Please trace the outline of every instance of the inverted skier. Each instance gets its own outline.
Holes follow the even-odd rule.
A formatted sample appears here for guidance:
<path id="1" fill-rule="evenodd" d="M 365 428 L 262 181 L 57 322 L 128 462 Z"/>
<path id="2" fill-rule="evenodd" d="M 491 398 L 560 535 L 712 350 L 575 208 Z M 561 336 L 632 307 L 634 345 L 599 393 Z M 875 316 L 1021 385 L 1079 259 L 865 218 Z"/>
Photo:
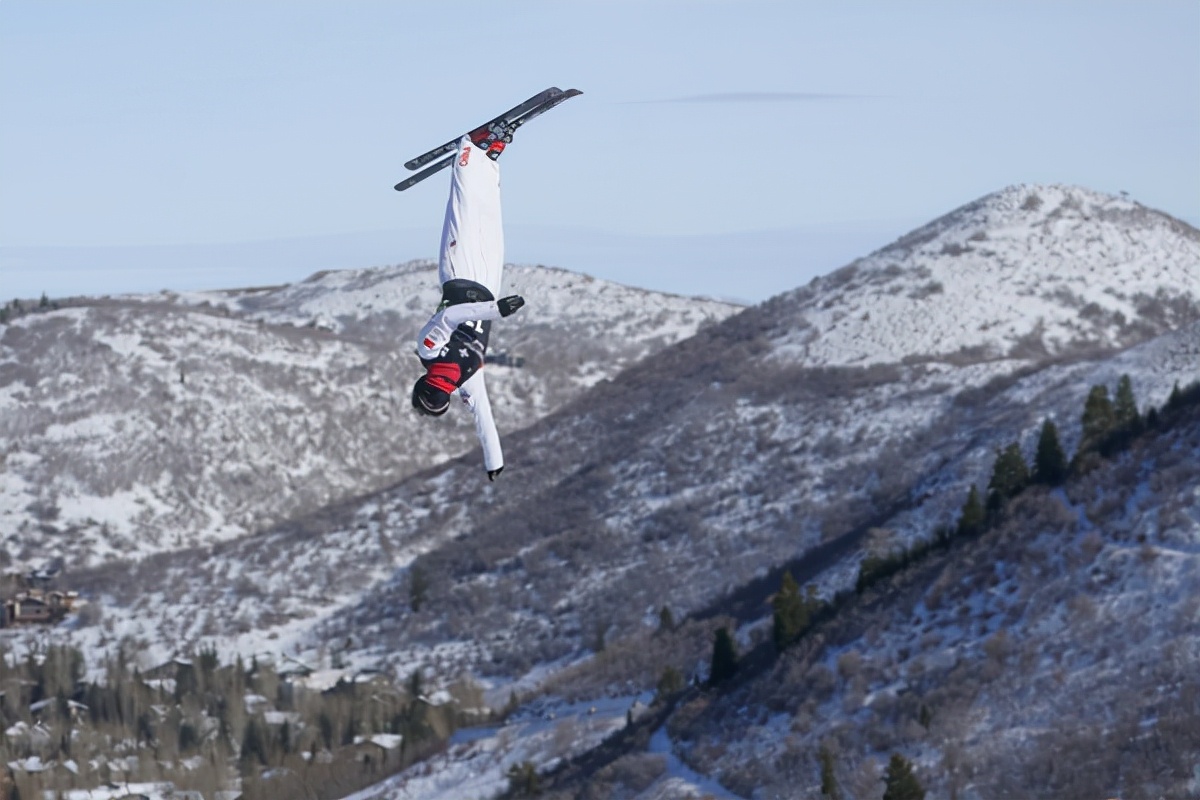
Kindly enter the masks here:
<path id="1" fill-rule="evenodd" d="M 525 302 L 518 294 L 496 299 L 502 284 L 504 246 L 501 215 L 498 157 L 512 137 L 512 128 L 501 124 L 461 138 L 452 167 L 451 183 L 439 253 L 439 278 L 443 296 L 436 312 L 420 331 L 416 352 L 427 372 L 414 383 L 411 402 L 418 412 L 435 417 L 445 414 L 455 391 L 473 413 L 489 481 L 495 479 L 504 468 L 503 455 L 486 388 L 483 370 L 492 321 L 514 314 Z"/>

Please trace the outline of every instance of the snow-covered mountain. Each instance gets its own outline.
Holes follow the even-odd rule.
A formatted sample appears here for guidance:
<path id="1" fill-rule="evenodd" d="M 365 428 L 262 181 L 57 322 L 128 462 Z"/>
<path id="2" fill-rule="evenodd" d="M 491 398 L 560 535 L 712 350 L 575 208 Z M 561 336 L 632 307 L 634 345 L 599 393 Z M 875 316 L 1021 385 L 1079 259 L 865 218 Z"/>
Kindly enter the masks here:
<path id="1" fill-rule="evenodd" d="M 907 303 L 908 312 L 865 311 L 855 318 L 858 337 L 831 332 L 841 364 L 830 366 L 828 355 L 801 355 L 793 337 L 810 337 L 835 302 L 850 303 L 845 273 L 867 273 L 860 264 L 736 315 L 648 359 L 644 344 L 613 364 L 638 363 L 506 440 L 512 480 L 481 490 L 464 506 L 460 487 L 478 485 L 478 465 L 465 429 L 461 457 L 412 481 L 399 480 L 415 462 L 393 458 L 395 434 L 379 443 L 373 434 L 412 420 L 394 390 L 409 381 L 371 371 L 389 360 L 369 350 L 354 360 L 344 354 L 359 340 L 378 341 L 412 325 L 397 308 L 418 319 L 435 297 L 405 300 L 431 284 L 420 266 L 384 273 L 334 273 L 291 288 L 172 299 L 164 319 L 199 318 L 266 340 L 257 346 L 259 362 L 280 361 L 291 346 L 306 366 L 280 365 L 269 386 L 311 385 L 314 396 L 293 401 L 295 431 L 262 432 L 259 442 L 302 441 L 304 426 L 327 441 L 346 442 L 375 387 L 378 422 L 344 447 L 348 486 L 362 495 L 308 519 L 290 509 L 246 505 L 255 520 L 289 516 L 297 521 L 215 551 L 190 549 L 149 568 L 144 582 L 129 582 L 109 601 L 156 609 L 152 625 L 164 648 L 195 644 L 206 634 L 241 629 L 262 634 L 255 601 L 212 610 L 211 594 L 233 579 L 259 587 L 264 608 L 286 609 L 297 647 L 323 635 L 310 627 L 328 615 L 339 634 L 350 628 L 385 661 L 411 663 L 451 639 L 471 642 L 465 668 L 493 662 L 515 677 L 539 655 L 523 643 L 536 636 L 550 659 L 578 652 L 603 622 L 615 631 L 634 624 L 664 603 L 693 611 L 769 568 L 903 507 L 897 527 L 907 536 L 946 511 L 941 491 L 985 478 L 995 448 L 1016 437 L 1027 443 L 1043 417 L 1059 419 L 1070 438 L 1080 401 L 1090 386 L 1129 371 L 1144 402 L 1162 402 L 1175 381 L 1197 372 L 1189 328 L 1112 361 L 1010 348 L 1013 326 L 1040 324 L 1028 315 L 974 332 L 966 351 L 948 338 L 927 354 L 906 340 L 895 343 L 890 363 L 848 367 L 847 344 L 876 335 L 872 321 L 907 318 L 931 332 L 967 316 L 995 318 L 995 292 L 953 297 L 946 292 L 915 296 L 908 287 L 930 275 L 1032 269 L 1008 254 L 970 266 L 954 248 L 911 249 L 913 235 L 865 260 L 888 264 L 858 290 L 860 302 Z M 1076 256 L 1055 275 L 1084 275 L 1096 296 L 1127 296 L 1126 256 L 1101 243 L 1115 237 L 1158 257 L 1157 271 L 1184 279 L 1153 289 L 1177 315 L 1125 316 L 1125 336 L 1149 338 L 1195 310 L 1200 299 L 1198 233 L 1153 212 L 1127 214 L 1156 224 L 1133 228 L 1118 214 L 1092 214 L 1087 225 L 1060 231 L 1052 249 Z M 546 330 L 539 365 L 566 341 L 625 342 L 652 322 L 659 342 L 687 333 L 651 294 L 653 317 L 624 290 L 555 271 L 513 271 L 512 284 L 544 308 L 588 285 L 613 311 L 588 323 L 591 337 Z M 946 240 L 979 234 L 980 209 L 1015 206 L 1002 227 L 1042 239 L 1040 224 L 1017 225 L 1014 214 L 1038 221 L 1055 210 L 1014 198 L 1059 193 L 1070 210 L 1084 191 L 1025 187 L 985 198 L 931 226 Z M 395 615 L 407 589 L 406 568 L 422 552 L 439 601 L 466 610 L 483 587 L 521 606 L 518 614 L 504 602 L 465 615 Z M 304 462 L 257 454 L 235 436 L 207 465 L 230 464 L 227 486 L 262 486 L 253 475 Z M 163 390 L 182 394 L 207 375 L 178 384 L 175 369 L 187 350 L 185 339 L 172 360 L 135 374 L 137 387 L 153 372 Z M 498 341 L 518 352 L 532 352 L 541 320 L 532 316 Z M 502 421 L 521 396 L 521 378 L 496 370 Z M 171 598 L 208 607 L 206 622 L 152 602 L 158 584 Z M 560 363 L 582 387 L 593 381 L 595 358 L 575 356 Z M 45 316 L 46 323 L 82 314 L 130 319 L 123 303 L 114 312 L 102 305 Z M 260 419 L 263 407 L 235 401 L 230 389 L 223 411 Z M 324 564 L 316 580 L 291 581 L 290 570 Z M 1094 330 L 1097 348 L 1114 345 L 1114 329 Z M 340 622 L 337 610 L 361 597 L 364 605 Z M 258 365 L 229 371 L 230 385 L 244 380 Z M 512 635 L 493 644 L 483 632 L 499 626 Z M 4 340 L 39 329 L 11 324 Z M 268 394 L 272 421 L 287 404 Z M 829 588 L 846 579 L 845 569 L 825 576 Z M 282 478 L 265 494 L 281 504 Z M 333 392 L 322 374 L 332 368 L 340 388 Z M 418 438 L 413 449 L 423 454 L 436 446 Z M 337 348 L 318 361 L 324 337 Z M 8 463 L 42 462 L 18 452 Z M 12 381 L 7 397 L 31 389 Z M 396 465 L 364 479 L 379 463 Z M 155 487 L 145 476 L 129 485 Z M 181 338 L 197 328 L 179 323 Z M 134 309 L 162 304 L 145 298 Z"/>
<path id="2" fill-rule="evenodd" d="M 60 557 L 73 566 L 231 539 L 377 489 L 478 446 L 468 414 L 453 414 L 435 423 L 412 414 L 407 392 L 420 372 L 411 340 L 439 299 L 435 265 L 422 261 L 400 267 L 320 274 L 298 285 L 240 291 L 64 300 L 11 320 L 0 328 L 0 530 L 7 558 L 32 565 Z M 499 426 L 506 432 L 520 428 L 640 359 L 740 309 L 725 303 L 650 293 L 551 268 L 511 267 L 505 289 L 525 295 L 529 306 L 496 330 L 492 351 L 511 358 L 492 366 L 489 384 Z"/>
<path id="3" fill-rule="evenodd" d="M 785 324 L 771 331 L 781 358 L 810 365 L 861 365 L 959 357 L 1026 358 L 1129 345 L 1197 318 L 1196 298 L 1200 295 L 1200 232 L 1181 221 L 1128 200 L 1079 188 L 1054 185 L 1013 186 L 962 207 L 906 235 L 894 243 L 802 288 L 771 300 L 764 314 L 778 314 Z M 796 305 L 805 325 L 791 325 L 796 315 L 779 307 Z"/>
<path id="4" fill-rule="evenodd" d="M 418 474 L 395 478 L 320 509 L 219 546 L 182 549 L 72 574 L 72 581 L 105 609 L 105 624 L 62 629 L 59 634 L 94 650 L 131 636 L 152 661 L 207 643 L 243 652 L 286 653 L 328 665 L 332 642 L 347 669 L 377 668 L 402 677 L 419 667 L 434 683 L 469 673 L 507 701 L 509 689 L 551 685 L 561 693 L 645 692 L 674 655 L 652 639 L 664 606 L 691 631 L 730 616 L 747 637 L 769 615 L 764 588 L 786 564 L 827 597 L 852 585 L 868 529 L 884 528 L 899 546 L 954 518 L 971 484 L 986 485 L 996 450 L 1015 440 L 1029 453 L 1043 419 L 1055 419 L 1070 450 L 1079 439 L 1079 415 L 1089 388 L 1129 375 L 1141 404 L 1162 405 L 1174 385 L 1200 377 L 1200 233 L 1159 213 L 1073 187 L 1011 188 L 971 204 L 840 271 L 697 331 L 660 350 L 638 349 L 608 381 L 596 380 L 588 361 L 572 362 L 580 392 L 540 407 L 546 414 L 504 437 L 509 468 L 497 485 L 480 484 L 477 455 L 465 447 Z M 175 313 L 228 314 L 253 330 L 285 331 L 302 342 L 330 335 L 344 345 L 390 331 L 400 294 L 363 319 L 348 309 L 374 303 L 370 286 L 326 294 L 311 287 L 170 300 Z M 563 328 L 546 333 L 539 359 L 551 359 L 565 338 Z M 419 610 L 411 602 L 416 575 L 425 593 Z M 597 337 L 617 320 L 597 318 Z M 678 331 L 669 311 L 657 324 Z M 1196 531 L 1184 515 L 1185 539 Z"/>

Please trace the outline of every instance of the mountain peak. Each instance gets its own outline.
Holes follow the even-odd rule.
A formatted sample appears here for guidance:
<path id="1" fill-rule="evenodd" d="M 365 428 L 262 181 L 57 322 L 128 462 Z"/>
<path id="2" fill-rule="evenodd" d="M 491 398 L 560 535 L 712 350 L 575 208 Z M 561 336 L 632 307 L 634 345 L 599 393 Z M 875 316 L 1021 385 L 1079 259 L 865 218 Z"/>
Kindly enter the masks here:
<path id="1" fill-rule="evenodd" d="M 857 365 L 954 358 L 1035 358 L 1081 349 L 1124 347 L 1200 316 L 1200 230 L 1128 199 L 1073 186 L 1020 184 L 981 197 L 913 231 L 880 250 L 778 299 L 791 308 L 789 332 L 777 339 L 781 352 L 810 364 Z"/>

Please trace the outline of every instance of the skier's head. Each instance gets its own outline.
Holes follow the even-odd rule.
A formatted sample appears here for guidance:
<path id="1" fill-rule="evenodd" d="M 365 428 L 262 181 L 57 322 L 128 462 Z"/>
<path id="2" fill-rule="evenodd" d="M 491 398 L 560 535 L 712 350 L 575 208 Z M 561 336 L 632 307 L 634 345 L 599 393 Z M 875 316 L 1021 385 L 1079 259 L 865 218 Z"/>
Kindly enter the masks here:
<path id="1" fill-rule="evenodd" d="M 413 407 L 420 413 L 436 417 L 445 413 L 449 409 L 450 393 L 430 382 L 429 375 L 424 375 L 413 386 L 412 399 Z"/>

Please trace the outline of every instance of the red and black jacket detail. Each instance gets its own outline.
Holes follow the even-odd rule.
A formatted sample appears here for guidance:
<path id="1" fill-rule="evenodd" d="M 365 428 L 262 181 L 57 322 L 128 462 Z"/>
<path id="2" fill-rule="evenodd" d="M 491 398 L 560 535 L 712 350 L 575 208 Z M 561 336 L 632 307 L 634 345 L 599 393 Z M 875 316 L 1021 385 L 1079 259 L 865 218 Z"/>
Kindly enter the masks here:
<path id="1" fill-rule="evenodd" d="M 463 323 L 454 330 L 448 343 L 434 359 L 420 359 L 427 371 L 427 383 L 451 394 L 483 367 L 490 333 L 491 321 L 484 320 Z M 443 285 L 443 305 L 450 305 L 494 299 L 489 291 L 478 283 L 462 279 L 454 279 Z"/>

